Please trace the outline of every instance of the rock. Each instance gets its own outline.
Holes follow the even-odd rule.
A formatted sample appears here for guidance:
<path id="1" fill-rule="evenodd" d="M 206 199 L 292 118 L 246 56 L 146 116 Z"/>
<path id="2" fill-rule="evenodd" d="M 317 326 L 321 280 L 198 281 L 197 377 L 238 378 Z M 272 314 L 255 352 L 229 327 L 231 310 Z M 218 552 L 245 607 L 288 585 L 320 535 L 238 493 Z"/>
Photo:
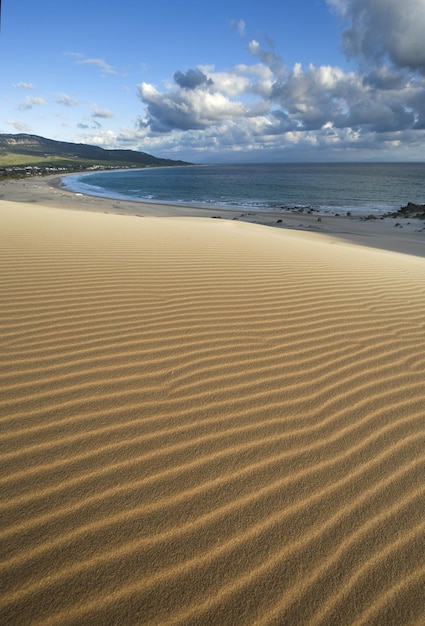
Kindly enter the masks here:
<path id="1" fill-rule="evenodd" d="M 385 217 L 401 217 L 405 218 L 407 217 L 421 219 L 425 219 L 425 204 L 419 204 L 408 202 L 406 206 L 400 208 L 398 211 L 386 214 Z"/>

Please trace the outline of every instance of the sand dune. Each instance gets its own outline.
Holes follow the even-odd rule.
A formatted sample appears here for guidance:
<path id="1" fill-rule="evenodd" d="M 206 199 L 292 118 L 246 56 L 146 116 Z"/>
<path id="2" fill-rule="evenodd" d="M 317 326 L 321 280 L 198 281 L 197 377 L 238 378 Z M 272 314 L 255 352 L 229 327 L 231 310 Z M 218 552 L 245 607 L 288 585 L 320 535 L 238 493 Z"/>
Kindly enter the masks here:
<path id="1" fill-rule="evenodd" d="M 425 383 L 425 258 L 355 246 L 324 235 L 287 231 L 224 220 L 114 216 L 0 202 L 0 309 L 1 319 L 0 480 L 1 502 L 0 623 L 10 625 L 176 624 L 189 625 L 400 625 L 425 623 Z"/>

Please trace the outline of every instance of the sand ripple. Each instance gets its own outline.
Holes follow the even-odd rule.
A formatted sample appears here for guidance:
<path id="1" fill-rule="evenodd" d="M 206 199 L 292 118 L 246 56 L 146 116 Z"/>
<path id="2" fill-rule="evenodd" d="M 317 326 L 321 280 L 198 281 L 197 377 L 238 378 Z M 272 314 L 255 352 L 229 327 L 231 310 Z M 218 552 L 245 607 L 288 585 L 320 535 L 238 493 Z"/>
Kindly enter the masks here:
<path id="1" fill-rule="evenodd" d="M 425 260 L 421 258 L 353 246 L 320 236 L 218 220 L 125 217 L 61 211 L 1 202 L 0 283 L 1 357 L 0 370 L 0 540 L 0 623 L 11 625 L 119 624 L 396 625 L 425 623 L 425 516 Z"/>

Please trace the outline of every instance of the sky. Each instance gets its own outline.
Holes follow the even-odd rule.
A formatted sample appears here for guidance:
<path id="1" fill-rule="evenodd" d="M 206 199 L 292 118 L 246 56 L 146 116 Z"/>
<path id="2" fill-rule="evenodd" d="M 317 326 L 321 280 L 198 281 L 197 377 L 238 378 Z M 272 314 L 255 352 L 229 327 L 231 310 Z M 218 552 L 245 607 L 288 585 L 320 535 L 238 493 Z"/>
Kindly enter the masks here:
<path id="1" fill-rule="evenodd" d="M 58 140 L 97 145 L 107 148 L 140 150 L 161 157 L 186 160 L 196 163 L 330 161 L 425 161 L 425 0 L 217 0 L 213 2 L 121 0 L 113 3 L 102 0 L 74 0 L 71 4 L 49 0 L 3 0 L 0 39 L 0 133 L 31 133 Z"/>

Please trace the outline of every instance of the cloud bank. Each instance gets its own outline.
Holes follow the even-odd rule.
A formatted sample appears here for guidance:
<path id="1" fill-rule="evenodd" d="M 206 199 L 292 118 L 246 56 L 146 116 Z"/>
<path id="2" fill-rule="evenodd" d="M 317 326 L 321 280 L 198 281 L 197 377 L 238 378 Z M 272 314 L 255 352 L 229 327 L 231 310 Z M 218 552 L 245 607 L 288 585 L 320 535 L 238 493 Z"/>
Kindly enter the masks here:
<path id="1" fill-rule="evenodd" d="M 190 154 L 202 160 L 205 154 L 221 151 L 230 155 L 238 152 L 254 156 L 267 149 L 271 155 L 301 150 L 333 151 L 334 155 L 371 148 L 378 152 L 406 145 L 414 149 L 421 144 L 425 125 L 425 48 L 422 43 L 425 26 L 425 2 L 421 0 L 405 0 L 402 4 L 396 0 L 327 0 L 329 7 L 336 13 L 341 24 L 343 48 L 354 69 L 349 71 L 330 65 L 302 67 L 299 63 L 288 69 L 284 60 L 269 47 L 254 39 L 247 40 L 247 49 L 253 57 L 253 65 L 239 65 L 222 72 L 215 71 L 214 67 L 196 66 L 185 71 L 177 70 L 172 81 L 162 89 L 145 81 L 137 87 L 144 111 L 137 123 L 137 133 L 142 149 Z M 232 25 L 246 40 L 246 23 L 241 19 Z M 130 135 L 124 131 L 116 140 L 126 143 Z"/>

